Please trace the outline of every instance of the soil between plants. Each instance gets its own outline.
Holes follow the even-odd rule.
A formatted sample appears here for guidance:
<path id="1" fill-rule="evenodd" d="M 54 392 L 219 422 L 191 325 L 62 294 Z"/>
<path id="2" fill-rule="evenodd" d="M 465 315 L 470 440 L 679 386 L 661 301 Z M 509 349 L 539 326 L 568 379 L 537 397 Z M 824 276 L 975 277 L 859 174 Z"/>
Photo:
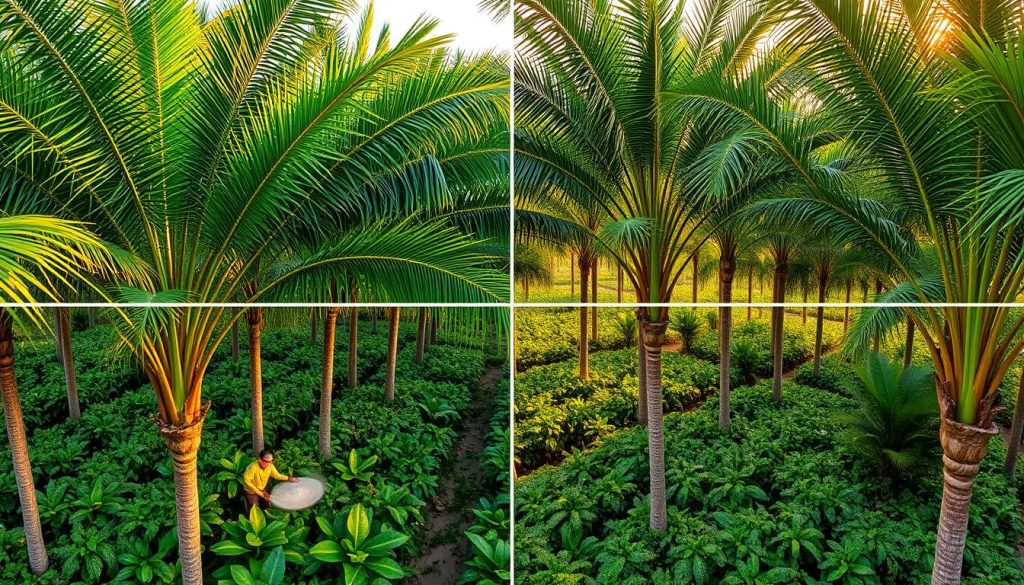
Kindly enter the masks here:
<path id="1" fill-rule="evenodd" d="M 502 374 L 501 366 L 488 365 L 475 394 L 454 450 L 454 455 L 445 466 L 438 494 L 431 500 L 426 519 L 424 546 L 419 557 L 410 565 L 419 575 L 406 579 L 408 583 L 424 585 L 455 585 L 464 569 L 464 564 L 469 555 L 469 543 L 463 534 L 473 522 L 472 509 L 475 503 L 487 494 L 480 493 L 479 488 L 483 483 L 483 474 L 480 468 L 480 454 L 485 448 L 489 422 L 495 407 L 491 397 Z"/>

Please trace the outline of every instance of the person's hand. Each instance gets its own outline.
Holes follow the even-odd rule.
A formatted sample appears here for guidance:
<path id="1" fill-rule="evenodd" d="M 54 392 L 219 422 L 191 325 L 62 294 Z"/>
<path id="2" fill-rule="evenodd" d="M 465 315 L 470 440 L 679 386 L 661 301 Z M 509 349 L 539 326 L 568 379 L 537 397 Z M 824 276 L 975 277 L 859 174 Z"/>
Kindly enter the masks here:
<path id="1" fill-rule="evenodd" d="M 271 497 L 271 495 L 269 491 L 264 491 L 263 493 L 263 497 L 268 501 L 270 501 Z"/>
<path id="2" fill-rule="evenodd" d="M 293 483 L 298 482 L 298 478 L 294 476 L 290 476 L 288 479 L 288 482 Z"/>

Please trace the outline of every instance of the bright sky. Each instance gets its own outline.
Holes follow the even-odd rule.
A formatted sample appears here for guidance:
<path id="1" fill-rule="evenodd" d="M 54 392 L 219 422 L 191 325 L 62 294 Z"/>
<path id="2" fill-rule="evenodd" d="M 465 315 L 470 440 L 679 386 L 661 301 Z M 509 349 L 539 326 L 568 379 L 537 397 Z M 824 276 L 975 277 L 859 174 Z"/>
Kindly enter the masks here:
<path id="1" fill-rule="evenodd" d="M 457 34 L 454 44 L 456 47 L 469 51 L 494 50 L 510 51 L 512 44 L 512 28 L 508 19 L 501 23 L 494 22 L 491 15 L 480 10 L 478 6 L 478 0 L 375 0 L 375 20 L 377 27 L 386 22 L 392 26 L 392 39 L 397 38 L 406 31 L 419 15 L 424 13 L 439 20 L 438 34 Z M 231 0 L 197 0 L 215 10 L 226 4 Z"/>

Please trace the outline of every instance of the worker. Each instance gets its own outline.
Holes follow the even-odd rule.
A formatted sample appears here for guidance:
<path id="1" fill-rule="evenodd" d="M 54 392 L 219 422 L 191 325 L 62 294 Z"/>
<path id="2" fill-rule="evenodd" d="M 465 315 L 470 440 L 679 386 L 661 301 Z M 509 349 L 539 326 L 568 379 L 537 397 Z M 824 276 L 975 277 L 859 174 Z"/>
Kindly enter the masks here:
<path id="1" fill-rule="evenodd" d="M 297 482 L 297 478 L 284 475 L 277 470 L 273 463 L 273 454 L 266 450 L 259 452 L 259 457 L 248 466 L 243 475 L 243 483 L 248 512 L 256 505 L 265 510 L 270 506 L 270 493 L 266 489 L 270 478 L 282 481 Z"/>

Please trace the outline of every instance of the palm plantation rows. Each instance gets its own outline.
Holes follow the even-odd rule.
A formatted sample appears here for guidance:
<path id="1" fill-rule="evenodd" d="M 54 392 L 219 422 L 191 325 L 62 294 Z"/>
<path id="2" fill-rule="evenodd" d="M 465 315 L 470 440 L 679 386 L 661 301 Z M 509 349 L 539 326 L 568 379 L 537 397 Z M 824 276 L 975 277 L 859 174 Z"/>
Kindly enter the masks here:
<path id="1" fill-rule="evenodd" d="M 1024 341 L 1024 313 L 1010 307 L 1023 293 L 1024 255 L 1017 227 L 1024 201 L 1024 12 L 1019 1 L 840 1 L 516 0 L 515 169 L 518 298 L 562 300 L 566 267 L 548 257 L 571 258 L 572 301 L 615 300 L 654 304 L 695 300 L 727 303 L 749 301 L 765 279 L 773 302 L 856 302 L 866 287 L 868 300 L 887 305 L 856 310 L 837 344 L 848 349 L 833 365 L 813 358 L 810 375 L 794 386 L 786 381 L 791 315 L 775 306 L 763 323 L 725 305 L 712 316 L 671 312 L 667 306 L 644 306 L 635 313 L 637 335 L 618 338 L 634 353 L 588 356 L 589 338 L 601 336 L 586 306 L 578 310 L 576 364 L 536 378 L 540 417 L 564 405 L 567 429 L 589 424 L 563 444 L 551 438 L 528 468 L 557 459 L 561 448 L 602 445 L 524 481 L 517 491 L 516 576 L 524 582 L 925 582 L 1021 582 L 1020 562 L 1011 552 L 1020 533 L 1012 482 L 998 477 L 1002 448 L 997 421 L 1012 404 L 999 390 L 1011 386 Z M 670 358 L 663 348 L 674 335 L 700 327 L 715 332 L 717 375 L 709 382 L 718 400 L 697 400 L 709 391 L 706 366 Z M 922 350 L 927 372 L 901 367 L 899 356 L 882 359 L 885 340 L 901 336 Z M 809 345 L 821 348 L 830 328 L 816 318 Z M 607 427 L 634 421 L 640 426 L 605 440 Z M 617 400 L 618 416 L 592 404 L 590 392 L 600 402 Z M 555 322 L 536 324 L 554 346 Z M 704 294 L 696 290 L 710 271 L 717 284 Z M 694 413 L 664 418 L 665 405 Z"/>
<path id="2" fill-rule="evenodd" d="M 509 73 L 505 55 L 459 51 L 428 15 L 401 32 L 376 21 L 373 3 L 344 0 L 243 0 L 212 10 L 185 1 L 14 0 L 0 4 L 0 301 L 11 304 L 0 310 L 0 377 L 11 458 L 4 465 L 5 505 L 3 581 L 78 582 L 383 583 L 447 570 L 436 582 L 507 580 L 508 536 L 503 494 L 501 368 L 509 295 Z M 289 476 L 318 472 L 328 490 L 318 507 L 307 513 L 245 512 L 238 485 L 245 468 L 263 449 L 277 450 L 277 466 Z M 321 303 L 311 319 L 321 342 L 302 342 L 306 317 L 272 316 L 256 303 Z M 428 565 L 437 539 L 427 507 L 453 509 L 449 558 Z M 81 314 L 40 308 L 40 303 L 106 303 L 95 327 L 72 326 Z M 459 477 L 473 487 L 453 503 L 452 460 L 475 462 Z M 427 308 L 432 303 L 484 303 L 497 308 Z M 369 317 L 375 335 L 359 338 Z M 333 364 L 336 351 L 347 352 L 347 363 Z"/>

